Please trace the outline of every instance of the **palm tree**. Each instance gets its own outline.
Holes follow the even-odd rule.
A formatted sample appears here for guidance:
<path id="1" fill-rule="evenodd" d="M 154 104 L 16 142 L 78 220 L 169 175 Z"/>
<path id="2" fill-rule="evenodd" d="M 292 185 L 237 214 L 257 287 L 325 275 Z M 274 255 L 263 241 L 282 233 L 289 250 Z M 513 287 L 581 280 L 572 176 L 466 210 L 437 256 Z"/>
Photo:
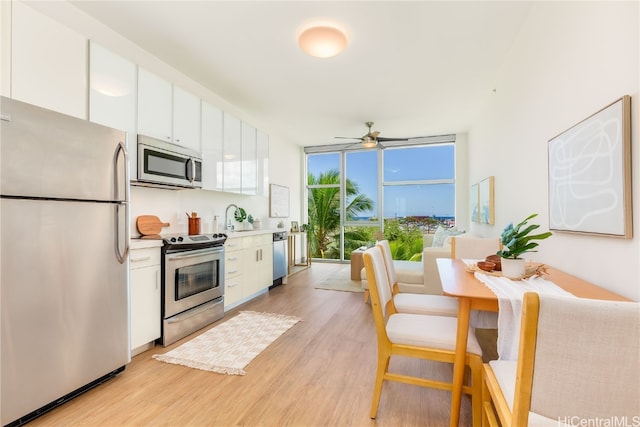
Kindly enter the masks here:
<path id="1" fill-rule="evenodd" d="M 310 188 L 308 194 L 309 236 L 311 242 L 312 254 L 316 257 L 324 258 L 339 249 L 333 242 L 340 231 L 340 192 L 339 187 L 327 187 L 325 188 Z M 373 207 L 373 201 L 364 194 L 360 194 L 357 184 L 347 178 L 346 183 L 346 196 L 347 204 L 345 212 L 347 220 L 356 218 L 358 214 L 370 211 Z M 308 185 L 336 185 L 340 183 L 340 172 L 335 168 L 315 176 L 310 173 L 308 179 Z"/>

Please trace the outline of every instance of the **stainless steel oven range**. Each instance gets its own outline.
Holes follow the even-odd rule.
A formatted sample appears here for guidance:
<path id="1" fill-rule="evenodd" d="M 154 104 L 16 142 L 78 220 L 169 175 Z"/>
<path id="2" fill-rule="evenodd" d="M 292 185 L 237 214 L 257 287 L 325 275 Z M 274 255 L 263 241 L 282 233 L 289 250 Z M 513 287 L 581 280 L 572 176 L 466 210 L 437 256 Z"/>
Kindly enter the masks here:
<path id="1" fill-rule="evenodd" d="M 224 246 L 227 236 L 223 233 L 210 235 L 180 235 L 168 236 L 163 239 L 162 255 L 162 336 L 159 341 L 163 346 L 167 346 L 224 316 Z"/>

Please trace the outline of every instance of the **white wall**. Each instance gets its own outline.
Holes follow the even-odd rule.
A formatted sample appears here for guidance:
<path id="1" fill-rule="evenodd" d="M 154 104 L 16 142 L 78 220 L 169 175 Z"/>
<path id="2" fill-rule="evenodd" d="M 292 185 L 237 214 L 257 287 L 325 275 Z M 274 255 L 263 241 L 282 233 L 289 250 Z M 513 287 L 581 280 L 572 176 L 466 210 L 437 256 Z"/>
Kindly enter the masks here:
<path id="1" fill-rule="evenodd" d="M 632 161 L 634 198 L 633 205 L 634 239 L 626 239 L 556 232 L 554 236 L 542 242 L 538 253 L 530 254 L 530 258 L 556 267 L 637 301 L 640 295 L 640 237 L 638 229 L 640 222 L 640 161 L 638 112 L 640 108 L 639 79 L 639 2 L 533 2 L 530 14 L 496 80 L 494 98 L 469 133 L 469 178 L 472 183 L 491 175 L 495 175 L 496 211 L 496 224 L 491 226 L 472 224 L 472 231 L 480 235 L 497 236 L 508 222 L 522 220 L 530 213 L 539 212 L 538 223 L 548 228 L 547 141 L 625 94 L 632 96 Z"/>
<path id="2" fill-rule="evenodd" d="M 269 131 L 269 123 L 262 121 L 261 117 L 250 116 L 212 91 L 206 88 L 116 33 L 110 29 L 65 1 L 31 3 L 36 9 L 90 39 L 95 41 L 112 52 L 135 63 L 225 111 L 230 113 L 269 134 L 270 151 L 269 168 L 270 182 L 290 187 L 290 218 L 283 218 L 287 229 L 291 220 L 301 220 L 301 186 L 300 147 L 289 141 L 285 141 Z M 132 236 L 138 235 L 134 222 L 138 215 L 146 214 L 157 215 L 162 221 L 171 223 L 170 227 L 163 229 L 163 234 L 183 232 L 187 232 L 186 212 L 196 211 L 203 221 L 202 232 L 213 232 L 212 227 L 213 216 L 218 214 L 221 227 L 223 226 L 225 209 L 230 203 L 234 203 L 262 221 L 262 228 L 275 228 L 280 219 L 268 218 L 269 197 L 249 196 L 205 190 L 182 190 L 176 191 L 137 187 L 133 187 L 131 193 Z M 6 19 L 4 7 L 1 20 Z"/>

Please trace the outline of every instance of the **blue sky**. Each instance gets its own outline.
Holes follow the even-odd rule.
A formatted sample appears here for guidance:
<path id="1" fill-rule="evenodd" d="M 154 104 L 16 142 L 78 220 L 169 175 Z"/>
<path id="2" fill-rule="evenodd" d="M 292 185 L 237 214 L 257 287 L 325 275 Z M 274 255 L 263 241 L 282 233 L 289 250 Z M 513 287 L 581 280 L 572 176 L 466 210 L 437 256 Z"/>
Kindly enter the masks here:
<path id="1" fill-rule="evenodd" d="M 449 179 L 454 177 L 454 145 L 450 144 L 424 147 L 416 147 L 404 149 L 384 149 L 384 182 L 390 182 L 416 180 Z M 404 186 L 385 186 L 385 201 L 384 218 L 418 215 L 454 216 L 454 186 L 450 184 L 440 184 L 436 185 Z M 359 190 L 377 203 L 378 199 L 377 187 L 378 177 L 377 158 L 378 150 L 355 151 L 346 153 L 346 168 L 347 178 L 358 184 Z M 328 154 L 310 155 L 308 159 L 308 171 L 315 175 L 330 169 L 340 169 L 340 153 L 329 153 Z M 374 216 L 377 212 L 371 212 L 362 216 Z"/>

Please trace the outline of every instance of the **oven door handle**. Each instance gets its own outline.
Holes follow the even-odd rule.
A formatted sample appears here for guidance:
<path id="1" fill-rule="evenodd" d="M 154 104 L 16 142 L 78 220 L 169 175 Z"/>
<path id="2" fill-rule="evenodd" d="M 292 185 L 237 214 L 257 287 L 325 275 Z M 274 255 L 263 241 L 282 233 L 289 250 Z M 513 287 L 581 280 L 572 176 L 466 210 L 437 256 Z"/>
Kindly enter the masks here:
<path id="1" fill-rule="evenodd" d="M 180 260 L 198 257 L 201 257 L 209 255 L 213 255 L 222 252 L 220 251 L 202 250 L 204 251 L 191 251 L 186 253 L 180 254 L 175 254 L 167 255 L 167 260 Z"/>

